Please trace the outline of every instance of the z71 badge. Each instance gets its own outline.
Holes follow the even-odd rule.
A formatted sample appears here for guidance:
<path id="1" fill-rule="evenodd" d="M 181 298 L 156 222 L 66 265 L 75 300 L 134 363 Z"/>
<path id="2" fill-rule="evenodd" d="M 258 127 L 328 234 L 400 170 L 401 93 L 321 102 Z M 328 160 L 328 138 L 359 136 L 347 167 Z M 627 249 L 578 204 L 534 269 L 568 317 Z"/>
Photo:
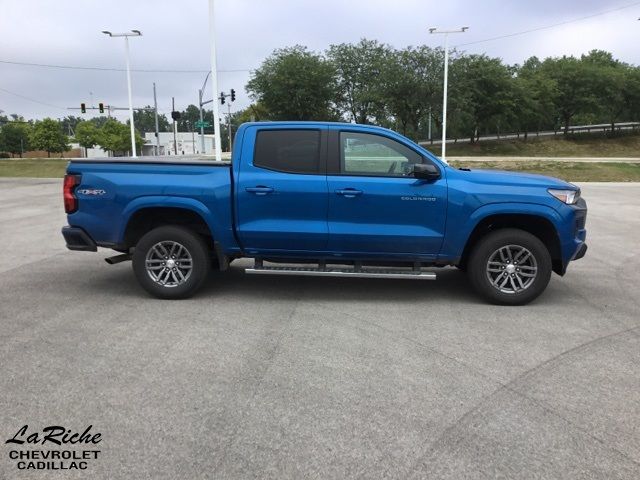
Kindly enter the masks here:
<path id="1" fill-rule="evenodd" d="M 79 189 L 78 188 L 77 193 L 85 195 L 100 196 L 106 194 L 106 191 L 102 189 Z"/>

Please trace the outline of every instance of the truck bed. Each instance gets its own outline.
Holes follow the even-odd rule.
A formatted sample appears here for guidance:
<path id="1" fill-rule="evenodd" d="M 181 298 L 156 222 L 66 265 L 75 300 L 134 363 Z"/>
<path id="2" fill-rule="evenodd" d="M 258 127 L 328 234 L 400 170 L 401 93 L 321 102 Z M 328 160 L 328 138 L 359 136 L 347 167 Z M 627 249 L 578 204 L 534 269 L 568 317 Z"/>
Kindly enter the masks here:
<path id="1" fill-rule="evenodd" d="M 196 165 L 219 166 L 231 166 L 231 160 L 216 161 L 210 156 L 175 156 L 154 156 L 130 157 L 109 157 L 83 158 L 71 159 L 69 163 L 113 163 L 136 164 L 160 164 L 183 165 Z"/>

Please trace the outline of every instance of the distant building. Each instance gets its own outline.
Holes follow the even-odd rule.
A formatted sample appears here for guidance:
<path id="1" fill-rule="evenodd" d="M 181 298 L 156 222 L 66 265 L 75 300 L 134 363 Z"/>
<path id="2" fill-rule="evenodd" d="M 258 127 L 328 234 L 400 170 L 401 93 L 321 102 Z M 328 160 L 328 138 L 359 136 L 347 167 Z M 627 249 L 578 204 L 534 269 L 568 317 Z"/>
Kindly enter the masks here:
<path id="1" fill-rule="evenodd" d="M 159 132 L 159 144 L 160 150 L 157 155 L 177 155 L 211 154 L 214 150 L 214 134 L 204 134 L 204 141 L 205 151 L 201 152 L 201 137 L 199 133 L 193 132 L 177 132 L 174 146 L 174 136 L 173 132 Z M 156 155 L 156 137 L 152 131 L 145 133 L 145 143 L 142 149 L 141 155 Z"/>

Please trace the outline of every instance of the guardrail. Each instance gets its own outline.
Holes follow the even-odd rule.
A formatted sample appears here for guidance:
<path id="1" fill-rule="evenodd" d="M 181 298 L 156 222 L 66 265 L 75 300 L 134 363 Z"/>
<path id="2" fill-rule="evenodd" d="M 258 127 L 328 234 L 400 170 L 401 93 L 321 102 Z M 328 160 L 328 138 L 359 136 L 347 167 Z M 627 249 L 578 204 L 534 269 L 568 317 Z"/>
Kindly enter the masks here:
<path id="1" fill-rule="evenodd" d="M 583 133 L 600 132 L 605 133 L 611 131 L 611 124 L 593 124 L 591 125 L 578 125 L 569 127 L 569 133 Z M 484 135 L 479 137 L 479 141 L 484 140 L 498 140 L 524 138 L 525 132 L 512 133 Z M 555 136 L 564 134 L 564 129 L 542 131 L 531 131 L 527 132 L 527 137 Z M 615 124 L 615 131 L 640 130 L 640 122 L 621 122 Z M 447 144 L 461 142 L 470 142 L 470 137 L 464 138 L 447 138 Z M 442 144 L 441 140 L 431 139 L 433 140 L 422 140 L 417 143 L 423 145 L 431 145 Z"/>

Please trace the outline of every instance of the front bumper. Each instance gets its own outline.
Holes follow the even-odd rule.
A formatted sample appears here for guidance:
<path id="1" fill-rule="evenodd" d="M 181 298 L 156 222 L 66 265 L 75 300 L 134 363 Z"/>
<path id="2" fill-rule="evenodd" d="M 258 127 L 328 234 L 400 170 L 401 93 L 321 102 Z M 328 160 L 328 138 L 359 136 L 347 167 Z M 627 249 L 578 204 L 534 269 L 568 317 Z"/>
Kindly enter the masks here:
<path id="1" fill-rule="evenodd" d="M 97 252 L 97 246 L 94 240 L 82 229 L 78 227 L 66 226 L 62 228 L 62 234 L 65 239 L 67 248 L 74 251 L 88 251 Z"/>
<path id="2" fill-rule="evenodd" d="M 584 257 L 588 248 L 586 244 L 587 243 L 582 243 L 578 250 L 574 256 L 572 260 L 576 260 L 580 259 Z"/>

